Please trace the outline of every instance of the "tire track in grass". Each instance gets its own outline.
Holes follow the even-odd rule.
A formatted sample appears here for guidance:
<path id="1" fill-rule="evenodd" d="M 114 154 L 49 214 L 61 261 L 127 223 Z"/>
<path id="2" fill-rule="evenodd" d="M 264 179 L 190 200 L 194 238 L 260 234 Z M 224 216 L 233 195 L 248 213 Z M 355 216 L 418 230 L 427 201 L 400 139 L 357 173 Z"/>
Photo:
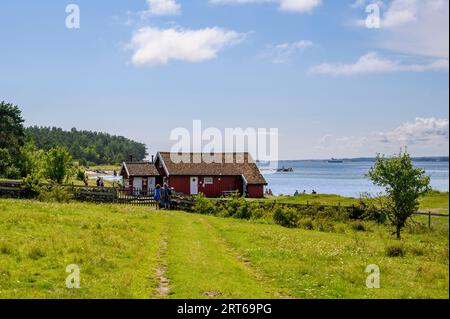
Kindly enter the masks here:
<path id="1" fill-rule="evenodd" d="M 202 221 L 210 228 L 214 231 L 217 238 L 222 244 L 230 255 L 243 264 L 247 271 L 256 281 L 260 282 L 263 286 L 268 287 L 268 292 L 271 292 L 275 298 L 284 299 L 294 299 L 295 297 L 285 289 L 278 287 L 273 286 L 269 281 L 263 274 L 263 272 L 254 265 L 247 259 L 221 234 L 219 229 L 215 225 L 211 224 L 207 218 L 202 218 Z"/>
<path id="2" fill-rule="evenodd" d="M 269 287 L 265 287 L 263 282 L 257 280 L 248 271 L 243 262 L 238 261 L 229 251 L 217 235 L 214 229 L 206 224 L 201 216 L 192 214 L 171 212 L 169 216 L 168 269 L 168 275 L 171 284 L 170 297 L 179 299 L 202 298 L 274 298 L 274 294 Z"/>
<path id="3" fill-rule="evenodd" d="M 162 217 L 163 223 L 157 256 L 158 263 L 156 271 L 156 275 L 158 280 L 158 286 L 156 289 L 156 296 L 159 298 L 165 298 L 169 295 L 170 291 L 170 280 L 166 277 L 167 269 L 168 269 L 167 265 L 168 243 L 169 229 L 168 225 L 167 216 L 163 215 Z"/>

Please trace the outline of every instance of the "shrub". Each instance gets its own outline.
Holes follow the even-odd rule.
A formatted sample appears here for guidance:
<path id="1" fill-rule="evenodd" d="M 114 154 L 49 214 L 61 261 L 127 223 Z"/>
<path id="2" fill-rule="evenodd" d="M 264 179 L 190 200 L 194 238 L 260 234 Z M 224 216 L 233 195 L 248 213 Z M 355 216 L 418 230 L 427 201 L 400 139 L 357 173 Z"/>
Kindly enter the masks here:
<path id="1" fill-rule="evenodd" d="M 299 227 L 306 230 L 313 230 L 314 228 L 314 224 L 312 218 L 308 217 L 307 217 L 299 220 Z"/>
<path id="2" fill-rule="evenodd" d="M 271 214 L 268 214 L 267 210 L 258 203 L 256 202 L 251 202 L 248 206 L 248 207 L 250 214 L 250 219 L 255 220 L 260 220 L 265 219 Z"/>
<path id="3" fill-rule="evenodd" d="M 194 199 L 193 212 L 198 214 L 211 215 L 215 215 L 216 213 L 216 208 L 214 204 L 211 200 L 207 198 L 201 193 L 198 193 L 200 194 L 194 196 Z"/>
<path id="4" fill-rule="evenodd" d="M 67 203 L 74 199 L 72 198 L 74 197 L 72 193 L 63 187 L 59 186 L 56 186 L 46 190 L 41 191 L 41 192 L 38 197 L 39 200 L 45 202 L 50 202 Z"/>
<path id="5" fill-rule="evenodd" d="M 404 257 L 405 253 L 405 249 L 404 249 L 403 245 L 396 243 L 397 244 L 393 244 L 386 246 L 385 251 L 386 256 L 391 257 Z"/>
<path id="6" fill-rule="evenodd" d="M 78 167 L 76 174 L 76 179 L 80 181 L 83 181 L 85 178 L 85 171 L 79 168 Z"/>
<path id="7" fill-rule="evenodd" d="M 366 227 L 364 223 L 361 221 L 355 221 L 351 223 L 351 228 L 355 231 L 359 231 L 363 232 L 366 231 Z"/>
<path id="8" fill-rule="evenodd" d="M 13 165 L 7 167 L 5 174 L 7 178 L 12 179 L 20 179 L 21 175 L 21 173 L 20 169 Z"/>
<path id="9" fill-rule="evenodd" d="M 40 179 L 38 175 L 34 174 L 30 174 L 25 178 L 24 177 L 23 182 L 21 192 L 21 196 L 28 199 L 37 198 L 41 192 Z"/>
<path id="10" fill-rule="evenodd" d="M 314 222 L 315 225 L 314 228 L 320 231 L 325 232 L 333 232 L 335 231 L 334 227 L 333 222 L 327 219 L 316 219 Z"/>
<path id="11" fill-rule="evenodd" d="M 246 198 L 241 198 L 237 200 L 236 210 L 234 215 L 233 216 L 234 218 L 245 219 L 250 219 L 251 215 L 251 210 L 250 210 L 248 202 L 244 199 Z"/>
<path id="12" fill-rule="evenodd" d="M 273 218 L 275 223 L 284 227 L 292 228 L 298 226 L 299 216 L 298 212 L 294 209 L 290 208 L 283 208 L 279 206 L 278 206 L 274 208 Z"/>
<path id="13" fill-rule="evenodd" d="M 371 195 L 373 194 L 367 193 L 362 193 L 360 199 L 360 208 L 362 209 L 362 213 L 360 217 L 361 219 L 366 220 L 375 221 L 382 224 L 387 221 L 387 214 L 382 210 L 386 205 L 386 200 L 382 193 L 381 193 L 376 196 Z"/>

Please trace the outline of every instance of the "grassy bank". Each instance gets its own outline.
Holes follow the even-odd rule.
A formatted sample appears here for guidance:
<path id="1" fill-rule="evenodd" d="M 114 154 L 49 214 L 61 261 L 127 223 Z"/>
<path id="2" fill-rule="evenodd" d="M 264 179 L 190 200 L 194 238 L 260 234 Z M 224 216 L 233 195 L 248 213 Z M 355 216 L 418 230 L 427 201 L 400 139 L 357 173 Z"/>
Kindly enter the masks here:
<path id="1" fill-rule="evenodd" d="M 449 288 L 448 252 L 449 238 L 448 219 L 439 217 L 433 218 L 431 231 L 425 225 L 425 219 L 416 218 L 416 225 L 408 227 L 400 244 L 393 240 L 388 227 L 365 221 L 363 229 L 354 227 L 352 223 L 337 223 L 333 232 L 284 228 L 277 225 L 176 212 L 156 212 L 144 207 L 129 207 L 73 203 L 69 204 L 50 204 L 31 201 L 0 200 L 0 298 L 261 298 L 448 298 Z M 365 267 L 370 264 L 378 264 L 381 272 L 381 289 L 367 289 L 365 285 Z M 67 264 L 78 264 L 81 272 L 81 289 L 67 289 L 65 285 Z M 404 257 L 389 257 L 386 251 L 401 245 Z"/>
<path id="2" fill-rule="evenodd" d="M 320 205 L 332 205 L 351 206 L 360 204 L 360 199 L 358 198 L 347 197 L 330 194 L 318 194 L 314 195 L 310 194 L 302 194 L 299 196 L 283 196 L 269 197 L 266 199 L 273 200 L 282 203 L 292 203 Z M 424 195 L 420 200 L 420 206 L 419 211 L 426 212 L 430 211 L 436 213 L 443 213 L 448 214 L 449 210 L 449 192 L 444 192 L 432 191 Z"/>

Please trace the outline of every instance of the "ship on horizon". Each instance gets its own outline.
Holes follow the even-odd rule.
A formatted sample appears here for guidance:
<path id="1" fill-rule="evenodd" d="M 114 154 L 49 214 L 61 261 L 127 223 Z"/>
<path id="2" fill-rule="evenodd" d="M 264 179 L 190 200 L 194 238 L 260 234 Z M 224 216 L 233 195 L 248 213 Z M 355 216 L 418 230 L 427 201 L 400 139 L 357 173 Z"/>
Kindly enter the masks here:
<path id="1" fill-rule="evenodd" d="M 330 158 L 332 159 L 327 161 L 329 163 L 331 163 L 336 164 L 345 162 L 341 159 Z"/>

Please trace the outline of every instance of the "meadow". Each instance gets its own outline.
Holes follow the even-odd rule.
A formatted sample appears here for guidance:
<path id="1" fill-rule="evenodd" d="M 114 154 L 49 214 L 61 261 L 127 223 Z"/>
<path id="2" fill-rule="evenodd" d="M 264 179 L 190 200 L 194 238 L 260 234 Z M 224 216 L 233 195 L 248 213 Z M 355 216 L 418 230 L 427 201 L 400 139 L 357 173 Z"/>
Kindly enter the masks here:
<path id="1" fill-rule="evenodd" d="M 428 229 L 427 218 L 419 216 L 405 231 L 401 242 L 394 240 L 389 227 L 372 222 L 362 222 L 364 227 L 356 227 L 350 222 L 335 223 L 333 231 L 290 229 L 266 222 L 224 218 L 173 211 L 156 211 L 143 207 L 73 203 L 64 204 L 2 199 L 0 203 L 0 298 L 267 298 L 449 298 L 449 231 L 448 218 L 436 217 L 432 218 L 432 228 Z M 80 266 L 80 289 L 66 289 L 66 267 L 69 263 Z M 365 267 L 375 263 L 380 269 L 381 288 L 367 289 Z M 390 252 L 400 247 L 402 254 L 396 256 Z M 436 199 L 428 201 L 436 209 Z"/>

